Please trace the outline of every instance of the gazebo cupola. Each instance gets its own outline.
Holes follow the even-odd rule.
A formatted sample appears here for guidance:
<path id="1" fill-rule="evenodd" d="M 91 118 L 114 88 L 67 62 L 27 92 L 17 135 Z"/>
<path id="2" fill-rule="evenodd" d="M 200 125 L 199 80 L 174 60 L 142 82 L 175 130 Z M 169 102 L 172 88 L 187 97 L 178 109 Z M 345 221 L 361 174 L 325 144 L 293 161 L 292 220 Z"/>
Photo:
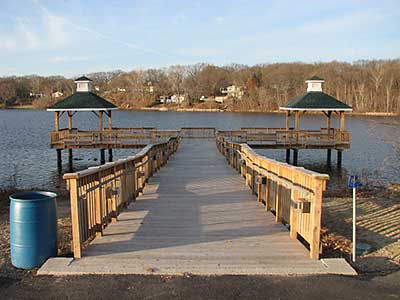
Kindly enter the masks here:
<path id="1" fill-rule="evenodd" d="M 307 92 L 312 92 L 310 91 L 317 92 L 322 92 L 322 85 L 324 82 L 325 81 L 321 78 L 317 76 L 314 76 L 307 80 L 306 79 L 307 87 Z"/>
<path id="2" fill-rule="evenodd" d="M 76 91 L 79 92 L 92 92 L 92 80 L 85 76 L 81 76 L 74 81 L 77 85 Z"/>
<path id="3" fill-rule="evenodd" d="M 103 112 L 108 116 L 108 129 L 112 131 L 112 118 L 111 111 L 118 109 L 115 105 L 103 98 L 92 92 L 92 80 L 85 76 L 81 76 L 75 80 L 76 85 L 76 92 L 73 94 L 63 99 L 46 110 L 55 112 L 55 131 L 59 131 L 59 121 L 61 116 L 66 112 L 68 117 L 68 130 L 72 130 L 72 118 L 75 113 L 79 111 L 91 111 L 99 118 L 99 130 L 104 130 L 103 125 Z"/>
<path id="4" fill-rule="evenodd" d="M 333 112 L 340 116 L 340 131 L 345 131 L 345 123 L 344 112 L 352 111 L 352 107 L 329 95 L 323 92 L 323 87 L 324 79 L 317 76 L 314 76 L 305 81 L 307 84 L 307 93 L 297 97 L 290 101 L 284 106 L 280 107 L 280 109 L 286 111 L 286 129 L 290 130 L 290 117 L 293 113 L 295 116 L 295 123 L 294 130 L 299 131 L 299 120 L 300 114 L 303 114 L 307 112 L 322 112 L 327 118 L 326 126 L 328 135 L 331 129 L 331 117 Z"/>

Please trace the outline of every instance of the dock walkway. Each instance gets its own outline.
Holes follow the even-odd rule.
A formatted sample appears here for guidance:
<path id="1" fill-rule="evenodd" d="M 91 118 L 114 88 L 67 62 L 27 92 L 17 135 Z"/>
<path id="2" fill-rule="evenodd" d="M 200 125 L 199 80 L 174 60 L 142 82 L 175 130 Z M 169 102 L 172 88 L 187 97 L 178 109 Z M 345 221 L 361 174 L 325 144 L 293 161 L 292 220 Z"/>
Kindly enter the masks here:
<path id="1" fill-rule="evenodd" d="M 104 231 L 104 235 L 94 240 L 84 251 L 82 259 L 62 258 L 52 258 L 39 270 L 39 274 L 71 275 L 80 274 L 163 274 L 176 275 L 188 273 L 201 275 L 240 274 L 310 274 L 337 273 L 337 261 L 311 260 L 307 249 L 296 239 L 291 239 L 284 225 L 276 223 L 273 214 L 265 210 L 263 205 L 259 203 L 239 175 L 226 162 L 224 157 L 218 152 L 214 139 L 192 140 L 183 140 L 177 153 L 169 160 L 168 164 L 152 177 L 146 186 L 142 195 L 118 216 L 118 221 L 109 225 Z M 353 269 L 339 262 L 339 273 L 351 274 Z"/>

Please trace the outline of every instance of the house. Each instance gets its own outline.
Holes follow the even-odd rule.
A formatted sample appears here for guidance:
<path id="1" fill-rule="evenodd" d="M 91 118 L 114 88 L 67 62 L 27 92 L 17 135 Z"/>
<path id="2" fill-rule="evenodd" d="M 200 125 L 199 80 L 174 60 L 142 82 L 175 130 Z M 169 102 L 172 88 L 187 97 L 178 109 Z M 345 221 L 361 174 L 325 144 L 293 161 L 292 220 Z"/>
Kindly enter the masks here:
<path id="1" fill-rule="evenodd" d="M 216 96 L 215 98 L 215 102 L 222 104 L 228 99 L 228 96 Z"/>
<path id="2" fill-rule="evenodd" d="M 160 96 L 156 101 L 158 103 L 163 104 L 167 103 L 167 101 L 171 98 L 168 96 L 162 95 L 164 96 Z"/>
<path id="3" fill-rule="evenodd" d="M 39 98 L 47 96 L 44 94 L 46 93 L 41 92 L 37 93 L 33 92 L 30 92 L 29 95 L 30 97 Z"/>
<path id="4" fill-rule="evenodd" d="M 124 88 L 119 88 L 118 86 L 117 91 L 118 92 L 126 92 L 126 89 Z"/>
<path id="5" fill-rule="evenodd" d="M 145 86 L 145 91 L 149 93 L 154 93 L 155 91 L 155 89 L 151 82 L 148 82 L 146 88 Z"/>
<path id="6" fill-rule="evenodd" d="M 182 102 L 186 101 L 186 96 L 184 95 L 172 95 L 169 100 L 168 98 L 166 103 L 179 104 L 184 103 Z"/>
<path id="7" fill-rule="evenodd" d="M 59 91 L 54 92 L 52 94 L 52 98 L 58 98 L 63 96 L 63 93 Z"/>
<path id="8" fill-rule="evenodd" d="M 221 93 L 226 94 L 227 97 L 232 98 L 236 98 L 241 99 L 244 94 L 244 92 L 242 88 L 235 85 L 230 85 L 232 86 L 229 86 L 225 89 L 221 89 Z"/>

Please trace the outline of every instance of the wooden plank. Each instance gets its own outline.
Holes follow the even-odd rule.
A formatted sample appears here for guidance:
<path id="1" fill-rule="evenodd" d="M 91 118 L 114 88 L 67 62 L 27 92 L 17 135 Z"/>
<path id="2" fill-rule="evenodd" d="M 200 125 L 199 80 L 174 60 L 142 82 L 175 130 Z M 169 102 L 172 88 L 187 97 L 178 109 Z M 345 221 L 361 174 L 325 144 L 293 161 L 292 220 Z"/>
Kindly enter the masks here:
<path id="1" fill-rule="evenodd" d="M 308 251 L 296 240 L 290 238 L 286 228 L 282 225 L 274 223 L 274 216 L 266 211 L 235 171 L 218 152 L 213 142 L 192 140 L 184 143 L 177 154 L 172 158 L 169 163 L 152 177 L 144 189 L 144 193 L 124 212 L 120 214 L 118 222 L 110 224 L 104 231 L 103 237 L 95 239 L 84 252 L 83 258 L 73 263 L 73 267 L 82 270 L 89 270 L 93 273 L 102 272 L 106 268 L 111 272 L 127 268 L 134 273 L 142 273 L 145 268 L 154 268 L 165 273 L 187 272 L 197 274 L 259 274 L 268 273 L 271 267 L 283 270 L 299 270 L 312 269 L 322 266 L 310 260 Z"/>

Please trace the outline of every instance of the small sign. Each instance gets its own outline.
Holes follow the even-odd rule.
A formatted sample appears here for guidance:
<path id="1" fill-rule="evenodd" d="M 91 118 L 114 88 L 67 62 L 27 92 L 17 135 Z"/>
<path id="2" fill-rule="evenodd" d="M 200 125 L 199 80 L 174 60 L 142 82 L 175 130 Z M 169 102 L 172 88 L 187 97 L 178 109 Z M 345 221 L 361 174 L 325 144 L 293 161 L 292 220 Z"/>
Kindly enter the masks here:
<path id="1" fill-rule="evenodd" d="M 356 188 L 361 186 L 361 182 L 359 181 L 358 176 L 354 175 L 350 175 L 348 179 L 348 187 L 351 188 Z"/>

